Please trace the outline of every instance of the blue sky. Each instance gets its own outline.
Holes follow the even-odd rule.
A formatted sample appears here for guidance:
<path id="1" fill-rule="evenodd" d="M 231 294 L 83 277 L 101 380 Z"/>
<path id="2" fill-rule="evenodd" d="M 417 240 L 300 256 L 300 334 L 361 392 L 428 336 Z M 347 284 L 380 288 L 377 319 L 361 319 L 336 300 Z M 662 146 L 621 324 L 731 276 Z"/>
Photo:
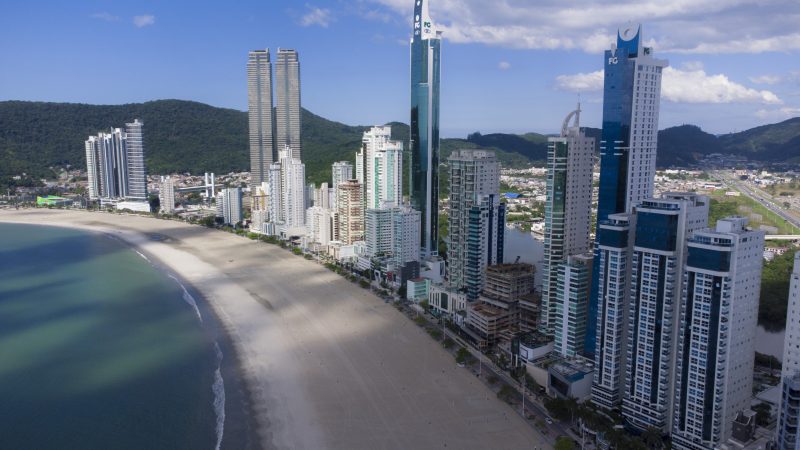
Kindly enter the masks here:
<path id="1" fill-rule="evenodd" d="M 168 98 L 187 99 L 245 111 L 247 50 L 263 48 L 295 48 L 300 52 L 303 106 L 324 117 L 350 124 L 379 124 L 394 120 L 408 122 L 408 48 L 413 0 L 205 1 L 35 1 L 4 0 L 0 7 L 0 100 L 31 100 L 113 104 Z M 671 68 L 664 76 L 660 128 L 692 122 L 713 133 L 727 133 L 800 115 L 800 3 L 796 0 L 508 0 L 430 0 L 431 15 L 443 32 L 442 128 L 445 136 L 462 136 L 470 132 L 555 132 L 581 95 L 584 126 L 601 125 L 602 51 L 611 44 L 616 28 L 628 20 L 643 23 L 645 37 L 657 57 L 669 59 Z"/>

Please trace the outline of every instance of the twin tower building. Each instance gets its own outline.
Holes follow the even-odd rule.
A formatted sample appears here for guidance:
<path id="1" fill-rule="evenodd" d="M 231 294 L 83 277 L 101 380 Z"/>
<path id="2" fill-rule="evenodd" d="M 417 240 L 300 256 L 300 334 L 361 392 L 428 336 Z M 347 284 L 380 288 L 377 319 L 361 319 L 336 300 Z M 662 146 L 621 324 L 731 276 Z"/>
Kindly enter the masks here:
<path id="1" fill-rule="evenodd" d="M 590 241 L 593 153 L 595 144 L 579 130 L 579 108 L 567 117 L 560 136 L 549 141 L 544 267 L 540 331 L 553 337 L 556 351 L 567 357 L 583 355 L 594 359 L 592 402 L 606 410 L 620 410 L 627 426 L 640 430 L 655 429 L 671 435 L 674 448 L 694 450 L 714 449 L 730 439 L 735 416 L 750 407 L 764 232 L 750 230 L 744 217 L 724 218 L 709 229 L 709 198 L 695 193 L 664 193 L 659 197 L 654 196 L 659 106 L 662 72 L 668 61 L 656 59 L 642 41 L 641 25 L 620 28 L 615 46 L 604 54 L 604 92 L 597 216 L 594 246 Z"/>

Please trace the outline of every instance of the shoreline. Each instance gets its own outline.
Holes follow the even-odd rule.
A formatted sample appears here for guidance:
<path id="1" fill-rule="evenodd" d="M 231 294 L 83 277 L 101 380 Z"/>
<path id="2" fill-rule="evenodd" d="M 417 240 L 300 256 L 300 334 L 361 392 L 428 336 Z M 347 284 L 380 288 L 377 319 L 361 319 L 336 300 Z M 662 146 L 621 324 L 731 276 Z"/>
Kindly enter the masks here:
<path id="1" fill-rule="evenodd" d="M 218 329 L 234 352 L 223 351 L 226 361 L 238 367 L 242 383 L 237 390 L 223 371 L 229 401 L 241 404 L 249 401 L 242 414 L 250 420 L 247 425 L 227 415 L 222 448 L 239 448 L 226 440 L 249 430 L 253 448 L 477 448 L 497 447 L 512 448 L 549 447 L 523 420 L 472 375 L 458 368 L 450 355 L 390 305 L 316 263 L 298 257 L 283 249 L 196 225 L 139 216 L 96 212 L 30 209 L 26 210 L 0 210 L 0 222 L 31 223 L 105 232 L 120 239 L 157 261 L 177 276 L 195 298 L 199 295 L 205 300 L 196 302 L 215 314 Z"/>

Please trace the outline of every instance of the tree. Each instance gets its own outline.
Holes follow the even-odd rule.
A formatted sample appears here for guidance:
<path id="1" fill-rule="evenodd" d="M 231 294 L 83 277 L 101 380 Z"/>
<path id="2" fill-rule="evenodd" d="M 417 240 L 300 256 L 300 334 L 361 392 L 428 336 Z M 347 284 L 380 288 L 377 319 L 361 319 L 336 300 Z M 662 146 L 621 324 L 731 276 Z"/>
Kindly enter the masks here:
<path id="1" fill-rule="evenodd" d="M 460 347 L 456 354 L 456 359 L 457 363 L 461 364 L 465 364 L 470 355 L 470 352 L 464 347 Z"/>
<path id="2" fill-rule="evenodd" d="M 556 440 L 554 448 L 557 450 L 575 450 L 575 444 L 573 440 L 567 437 L 563 436 L 559 436 Z"/>
<path id="3" fill-rule="evenodd" d="M 648 449 L 659 450 L 663 448 L 664 446 L 661 430 L 654 427 L 649 427 L 642 433 L 641 438 L 643 442 L 644 442 Z"/>

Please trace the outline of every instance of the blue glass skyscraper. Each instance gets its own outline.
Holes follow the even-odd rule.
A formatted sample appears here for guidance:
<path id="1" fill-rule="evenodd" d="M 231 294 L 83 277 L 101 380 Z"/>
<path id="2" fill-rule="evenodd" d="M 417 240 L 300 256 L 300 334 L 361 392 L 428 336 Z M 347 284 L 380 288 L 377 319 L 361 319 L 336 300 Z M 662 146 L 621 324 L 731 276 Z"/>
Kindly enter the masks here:
<path id="1" fill-rule="evenodd" d="M 600 175 L 595 248 L 590 304 L 585 346 L 586 353 L 595 355 L 596 366 L 592 400 L 601 407 L 612 408 L 620 404 L 624 373 L 627 335 L 624 318 L 628 306 L 632 223 L 628 213 L 643 200 L 652 197 L 656 160 L 658 120 L 662 71 L 668 61 L 652 58 L 652 49 L 644 47 L 640 25 L 628 25 L 619 29 L 616 44 L 604 54 L 604 89 L 603 122 L 600 147 Z"/>
<path id="2" fill-rule="evenodd" d="M 431 20 L 425 0 L 416 0 L 414 12 L 414 32 L 411 44 L 411 98 L 410 143 L 411 156 L 410 173 L 410 198 L 413 208 L 421 212 L 421 256 L 425 257 L 438 254 L 438 214 L 439 119 L 440 63 L 441 33 L 436 30 Z"/>

